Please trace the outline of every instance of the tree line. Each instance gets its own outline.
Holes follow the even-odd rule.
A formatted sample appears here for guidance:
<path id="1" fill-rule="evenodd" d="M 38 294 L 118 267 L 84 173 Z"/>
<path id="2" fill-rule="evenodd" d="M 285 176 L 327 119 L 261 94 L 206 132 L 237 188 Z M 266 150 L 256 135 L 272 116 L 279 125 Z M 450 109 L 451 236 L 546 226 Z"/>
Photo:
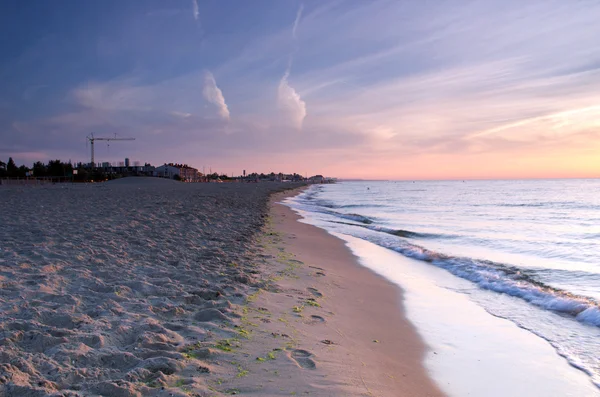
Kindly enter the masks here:
<path id="1" fill-rule="evenodd" d="M 0 177 L 19 178 L 23 178 L 32 173 L 36 177 L 68 177 L 72 176 L 74 167 L 70 162 L 65 163 L 60 160 L 51 160 L 46 164 L 39 161 L 35 162 L 31 168 L 24 165 L 17 167 L 17 166 L 11 156 L 6 163 L 0 160 Z"/>

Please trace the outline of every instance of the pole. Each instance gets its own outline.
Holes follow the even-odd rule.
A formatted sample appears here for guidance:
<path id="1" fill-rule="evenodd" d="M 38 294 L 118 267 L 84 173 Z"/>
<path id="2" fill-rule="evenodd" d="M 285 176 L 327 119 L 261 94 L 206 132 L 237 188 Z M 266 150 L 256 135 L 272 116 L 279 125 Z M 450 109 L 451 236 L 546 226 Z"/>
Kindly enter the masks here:
<path id="1" fill-rule="evenodd" d="M 95 168 L 94 150 L 94 139 L 92 138 L 90 139 L 91 145 L 90 143 L 91 149 L 91 165 L 92 169 Z"/>

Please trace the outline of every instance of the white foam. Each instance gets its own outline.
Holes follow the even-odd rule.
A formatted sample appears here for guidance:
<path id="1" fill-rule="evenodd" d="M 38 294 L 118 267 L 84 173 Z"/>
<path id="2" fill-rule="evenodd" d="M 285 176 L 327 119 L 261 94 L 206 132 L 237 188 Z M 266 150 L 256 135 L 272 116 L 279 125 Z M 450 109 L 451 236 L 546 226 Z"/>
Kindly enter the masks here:
<path id="1" fill-rule="evenodd" d="M 470 289 L 468 282 L 422 262 L 413 260 L 360 239 L 340 234 L 332 233 L 344 240 L 364 265 L 403 288 L 404 292 L 404 304 L 409 318 L 430 348 L 426 356 L 425 363 L 438 385 L 450 396 L 484 396 L 488 397 L 521 396 L 598 396 L 600 392 L 591 382 L 588 376 L 571 366 L 544 340 L 517 326 L 511 321 L 489 315 L 483 308 L 458 291 Z"/>
<path id="2" fill-rule="evenodd" d="M 596 326 L 600 326 L 600 309 L 597 307 L 590 307 L 577 315 L 577 320 L 586 323 L 591 324 Z"/>

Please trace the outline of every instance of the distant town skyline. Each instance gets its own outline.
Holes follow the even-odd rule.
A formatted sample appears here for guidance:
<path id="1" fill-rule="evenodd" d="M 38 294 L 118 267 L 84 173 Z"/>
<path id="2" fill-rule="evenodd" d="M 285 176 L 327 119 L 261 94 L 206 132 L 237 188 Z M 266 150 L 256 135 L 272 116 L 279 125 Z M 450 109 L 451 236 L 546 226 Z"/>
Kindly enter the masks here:
<path id="1" fill-rule="evenodd" d="M 84 2 L 72 0 L 10 0 L 0 3 L 0 81 L 0 160 L 6 162 L 10 155 L 19 165 L 54 159 L 89 162 L 86 135 L 135 137 L 133 142 L 96 143 L 96 162 L 132 160 L 161 165 L 166 159 L 237 175 L 244 170 L 291 170 L 347 178 L 378 179 L 466 179 L 600 177 L 600 24 L 600 4 L 593 1 L 486 1 L 428 2 L 377 0 L 371 1 L 282 1 L 222 2 L 197 0 L 163 1 L 157 0 Z"/>

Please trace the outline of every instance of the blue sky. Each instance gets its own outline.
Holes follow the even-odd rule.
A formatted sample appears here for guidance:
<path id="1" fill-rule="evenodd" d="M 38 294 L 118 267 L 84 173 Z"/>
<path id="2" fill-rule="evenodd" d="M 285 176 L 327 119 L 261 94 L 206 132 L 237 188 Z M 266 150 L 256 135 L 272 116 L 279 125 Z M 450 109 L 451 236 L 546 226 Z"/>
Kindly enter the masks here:
<path id="1" fill-rule="evenodd" d="M 228 172 L 281 170 L 355 177 L 414 178 L 595 175 L 599 173 L 600 81 L 600 4 L 595 1 L 370 1 L 107 1 L 12 1 L 0 3 L 0 159 L 13 156 L 18 164 L 55 158 L 89 161 L 85 135 L 136 137 L 136 141 L 97 145 L 97 160 L 114 161 L 127 157 L 144 162 L 184 162 Z"/>

